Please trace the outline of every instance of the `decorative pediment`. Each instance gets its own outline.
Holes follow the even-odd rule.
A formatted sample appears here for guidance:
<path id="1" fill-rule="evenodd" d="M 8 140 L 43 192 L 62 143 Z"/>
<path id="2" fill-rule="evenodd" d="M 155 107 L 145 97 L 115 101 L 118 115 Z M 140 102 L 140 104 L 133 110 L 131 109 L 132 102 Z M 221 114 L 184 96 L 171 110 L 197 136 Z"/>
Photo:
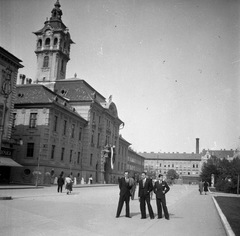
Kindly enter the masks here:
<path id="1" fill-rule="evenodd" d="M 116 106 L 113 102 L 111 104 L 110 102 L 108 109 L 110 114 L 115 117 L 118 117 L 118 114 Z"/>

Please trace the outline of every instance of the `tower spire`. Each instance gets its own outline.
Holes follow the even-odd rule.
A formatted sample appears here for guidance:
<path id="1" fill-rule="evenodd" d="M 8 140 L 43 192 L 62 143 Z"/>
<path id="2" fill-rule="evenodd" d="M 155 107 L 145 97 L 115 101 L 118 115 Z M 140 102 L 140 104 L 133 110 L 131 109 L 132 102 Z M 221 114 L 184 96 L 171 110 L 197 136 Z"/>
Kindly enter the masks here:
<path id="1" fill-rule="evenodd" d="M 52 10 L 52 12 L 51 10 L 52 15 L 50 19 L 51 20 L 57 20 L 55 19 L 61 20 L 62 13 L 63 15 L 61 8 L 60 10 L 61 4 L 60 6 L 59 0 L 57 0 L 55 4 L 53 5 L 55 6 Z"/>
<path id="2" fill-rule="evenodd" d="M 60 8 L 61 6 L 58 0 L 55 1 L 54 7 L 51 12 L 51 16 L 50 19 L 44 22 L 44 27 L 34 33 L 37 37 L 37 43 L 35 52 L 37 56 L 37 71 L 35 80 L 39 83 L 49 84 L 51 86 L 50 90 L 54 85 L 55 81 L 65 79 L 66 75 L 67 64 L 70 59 L 70 45 L 74 43 L 71 39 L 68 29 L 62 21 L 61 17 L 63 13 Z"/>

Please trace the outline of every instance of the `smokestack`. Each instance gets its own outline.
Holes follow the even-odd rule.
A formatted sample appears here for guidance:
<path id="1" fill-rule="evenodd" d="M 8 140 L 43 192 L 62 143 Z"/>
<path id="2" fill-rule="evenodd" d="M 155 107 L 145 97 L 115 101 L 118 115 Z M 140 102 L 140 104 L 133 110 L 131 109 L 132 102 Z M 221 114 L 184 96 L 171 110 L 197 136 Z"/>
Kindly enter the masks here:
<path id="1" fill-rule="evenodd" d="M 196 138 L 196 154 L 199 154 L 199 138 Z"/>

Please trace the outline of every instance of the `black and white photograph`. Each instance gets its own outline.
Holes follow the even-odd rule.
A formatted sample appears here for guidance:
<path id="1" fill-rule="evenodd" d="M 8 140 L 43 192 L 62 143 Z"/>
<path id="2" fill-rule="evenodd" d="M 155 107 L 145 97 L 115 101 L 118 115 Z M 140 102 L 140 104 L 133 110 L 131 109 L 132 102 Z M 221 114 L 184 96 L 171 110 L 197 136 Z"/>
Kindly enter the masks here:
<path id="1" fill-rule="evenodd" d="M 174 236 L 229 236 L 240 235 L 240 85 L 240 0 L 0 0 L 0 236 L 80 236 L 132 236 L 151 235 Z"/>

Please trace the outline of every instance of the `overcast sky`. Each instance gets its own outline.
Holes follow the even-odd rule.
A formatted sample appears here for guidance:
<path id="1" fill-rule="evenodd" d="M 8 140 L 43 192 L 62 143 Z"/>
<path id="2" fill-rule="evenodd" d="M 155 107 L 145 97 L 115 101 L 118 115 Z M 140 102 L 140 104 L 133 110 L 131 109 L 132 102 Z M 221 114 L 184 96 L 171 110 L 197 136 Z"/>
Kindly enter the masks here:
<path id="1" fill-rule="evenodd" d="M 111 94 L 118 110 L 119 118 L 124 121 L 125 125 L 121 132 L 124 138 L 132 144 L 132 148 L 139 152 L 195 152 L 195 139 L 200 137 L 200 149 L 235 149 L 239 146 L 240 126 L 240 85 L 239 80 L 240 52 L 239 47 L 240 37 L 240 1 L 233 0 L 106 0 L 60 0 L 61 8 L 63 12 L 62 21 L 68 27 L 72 40 L 76 43 L 71 46 L 70 60 L 67 69 L 67 78 L 71 78 L 76 72 L 78 78 L 85 80 L 107 99 Z M 36 44 L 36 36 L 32 33 L 42 28 L 47 17 L 51 17 L 51 12 L 56 0 L 0 0 L 0 45 L 23 61 L 24 68 L 18 71 L 35 80 L 36 66 L 36 56 L 34 52 Z"/>

